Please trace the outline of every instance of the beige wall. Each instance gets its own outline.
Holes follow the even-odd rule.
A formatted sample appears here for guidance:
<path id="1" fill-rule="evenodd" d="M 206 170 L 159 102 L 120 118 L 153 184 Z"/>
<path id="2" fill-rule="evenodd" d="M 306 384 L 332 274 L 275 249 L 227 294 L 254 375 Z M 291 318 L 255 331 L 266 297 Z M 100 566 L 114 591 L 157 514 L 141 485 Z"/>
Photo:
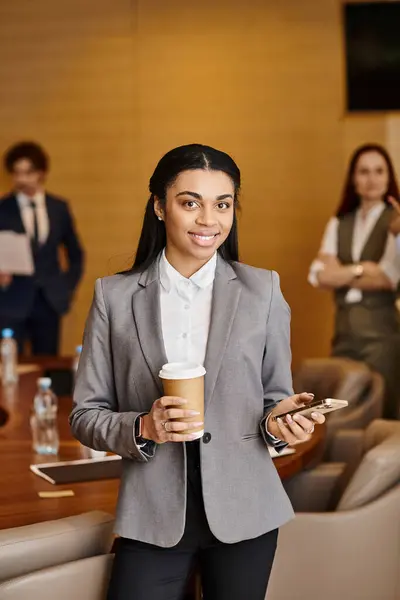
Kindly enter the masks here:
<path id="1" fill-rule="evenodd" d="M 70 199 L 88 256 L 86 273 L 71 314 L 65 319 L 63 350 L 67 354 L 79 342 L 95 279 L 129 264 L 137 239 L 151 172 L 160 155 L 175 145 L 196 141 L 212 144 L 233 154 L 243 171 L 241 235 L 242 259 L 255 265 L 278 270 L 293 313 L 293 346 L 295 362 L 307 355 L 327 354 L 333 314 L 329 297 L 310 288 L 306 282 L 307 268 L 317 248 L 323 227 L 338 201 L 346 161 L 355 144 L 370 140 L 395 142 L 388 132 L 395 130 L 384 117 L 344 117 L 343 65 L 340 20 L 340 3 L 336 0 L 204 0 L 200 3 L 189 0 L 74 0 L 54 2 L 50 0 L 14 0 L 0 5 L 0 149 L 21 138 L 34 138 L 46 145 L 54 161 L 48 188 Z M 0 186 L 4 191 L 8 184 L 3 177 Z"/>

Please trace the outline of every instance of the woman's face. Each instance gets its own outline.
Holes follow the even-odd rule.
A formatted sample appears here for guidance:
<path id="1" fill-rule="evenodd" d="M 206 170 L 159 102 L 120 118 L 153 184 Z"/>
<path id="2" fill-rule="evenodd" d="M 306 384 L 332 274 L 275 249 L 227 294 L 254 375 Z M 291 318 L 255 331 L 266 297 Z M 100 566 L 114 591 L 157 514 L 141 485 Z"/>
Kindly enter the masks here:
<path id="1" fill-rule="evenodd" d="M 156 198 L 155 209 L 157 215 L 162 217 L 165 222 L 167 239 L 167 250 L 183 258 L 187 258 L 204 263 L 208 261 L 227 238 L 232 226 L 234 214 L 234 185 L 230 177 L 223 172 L 219 171 L 195 169 L 182 172 L 167 191 L 165 208 L 164 212 Z"/>
<path id="2" fill-rule="evenodd" d="M 389 179 L 388 167 L 384 158 L 378 152 L 372 151 L 364 153 L 360 156 L 356 164 L 353 180 L 356 192 L 362 199 L 372 201 L 382 200 L 388 189 Z"/>

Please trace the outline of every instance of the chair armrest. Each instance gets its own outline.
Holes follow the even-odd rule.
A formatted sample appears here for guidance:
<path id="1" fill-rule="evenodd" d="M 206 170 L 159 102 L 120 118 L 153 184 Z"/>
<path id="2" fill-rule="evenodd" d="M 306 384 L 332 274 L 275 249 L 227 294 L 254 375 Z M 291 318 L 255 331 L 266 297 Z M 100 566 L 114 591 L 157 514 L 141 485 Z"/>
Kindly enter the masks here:
<path id="1" fill-rule="evenodd" d="M 329 460 L 333 462 L 343 462 L 349 464 L 358 463 L 362 457 L 364 449 L 365 432 L 362 430 L 347 429 L 349 430 L 341 430 L 336 432 L 332 439 L 329 455 Z"/>
<path id="2" fill-rule="evenodd" d="M 335 492 L 339 485 L 346 466 L 344 463 L 323 463 L 308 471 L 301 472 L 283 483 L 286 491 L 292 503 L 295 512 L 318 512 L 325 511 L 331 508 L 332 501 L 335 496 Z"/>
<path id="3" fill-rule="evenodd" d="M 6 580 L 19 577 L 27 573 L 65 563 L 109 552 L 112 544 L 114 516 L 101 511 L 93 511 L 83 514 L 45 522 L 0 531 L 0 582 Z"/>
<path id="4" fill-rule="evenodd" d="M 105 600 L 112 567 L 113 555 L 107 554 L 63 564 L 39 571 L 0 583 L 0 599 L 5 600 L 22 600 L 26 598 L 45 600 L 70 600 L 74 598 L 88 600 Z"/>
<path id="5" fill-rule="evenodd" d="M 393 527 L 393 523 L 397 523 L 400 515 L 400 485 L 376 501 L 358 509 L 337 513 L 299 514 L 291 521 L 280 529 L 277 552 L 268 589 L 267 600 L 337 600 L 338 598 L 370 600 L 396 600 L 399 582 L 399 566 L 398 527 Z"/>

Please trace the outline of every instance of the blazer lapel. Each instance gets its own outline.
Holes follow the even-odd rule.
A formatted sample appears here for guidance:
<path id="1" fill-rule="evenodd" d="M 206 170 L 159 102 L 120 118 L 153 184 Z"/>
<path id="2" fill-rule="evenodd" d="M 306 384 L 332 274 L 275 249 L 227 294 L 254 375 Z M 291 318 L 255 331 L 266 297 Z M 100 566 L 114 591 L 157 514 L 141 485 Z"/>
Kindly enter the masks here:
<path id="1" fill-rule="evenodd" d="M 3 200 L 3 202 L 7 202 L 7 208 L 9 211 L 11 221 L 11 225 L 13 229 L 16 233 L 26 233 L 25 227 L 22 218 L 19 206 L 16 195 L 14 194 Z"/>
<path id="2" fill-rule="evenodd" d="M 215 386 L 229 339 L 237 309 L 241 290 L 240 283 L 237 279 L 236 273 L 230 264 L 218 257 L 216 273 L 214 284 L 210 327 L 205 362 L 206 375 L 205 378 L 205 397 L 206 407 L 211 402 Z"/>
<path id="3" fill-rule="evenodd" d="M 160 288 L 158 272 L 159 262 L 156 261 L 147 271 L 143 272 L 139 280 L 140 289 L 134 294 L 132 299 L 133 315 L 138 335 L 139 341 L 143 354 L 153 378 L 162 396 L 162 384 L 158 376 L 158 372 L 167 361 L 163 338 L 161 323 L 160 298 Z"/>
<path id="4" fill-rule="evenodd" d="M 48 219 L 48 234 L 43 244 L 38 247 L 44 247 L 50 240 L 51 236 L 55 233 L 57 229 L 57 225 L 59 221 L 59 216 L 57 213 L 57 206 L 52 199 L 47 193 L 45 196 L 45 203 Z"/>

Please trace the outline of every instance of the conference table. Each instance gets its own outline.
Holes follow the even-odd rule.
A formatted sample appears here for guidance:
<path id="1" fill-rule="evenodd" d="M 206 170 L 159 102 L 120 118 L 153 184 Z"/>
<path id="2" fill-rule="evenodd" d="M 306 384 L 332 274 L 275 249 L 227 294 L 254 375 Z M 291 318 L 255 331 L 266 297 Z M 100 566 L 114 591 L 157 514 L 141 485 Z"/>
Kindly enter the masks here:
<path id="1" fill-rule="evenodd" d="M 102 480 L 54 486 L 30 471 L 30 465 L 35 464 L 84 458 L 84 448 L 71 436 L 68 421 L 72 400 L 70 395 L 59 396 L 59 409 L 58 420 L 60 436 L 60 447 L 58 456 L 39 456 L 33 452 L 29 419 L 33 400 L 36 390 L 37 378 L 54 369 L 71 370 L 72 358 L 39 357 L 29 359 L 28 364 L 21 365 L 22 372 L 16 386 L 0 387 L 0 529 L 20 526 L 74 515 L 93 510 L 101 510 L 114 514 L 119 484 L 119 479 Z M 310 441 L 298 446 L 295 454 L 275 458 L 274 463 L 282 480 L 290 477 L 302 470 L 320 457 L 324 448 L 325 426 L 316 426 L 315 433 Z M 73 496 L 57 498 L 39 498 L 39 491 L 72 490 Z"/>

